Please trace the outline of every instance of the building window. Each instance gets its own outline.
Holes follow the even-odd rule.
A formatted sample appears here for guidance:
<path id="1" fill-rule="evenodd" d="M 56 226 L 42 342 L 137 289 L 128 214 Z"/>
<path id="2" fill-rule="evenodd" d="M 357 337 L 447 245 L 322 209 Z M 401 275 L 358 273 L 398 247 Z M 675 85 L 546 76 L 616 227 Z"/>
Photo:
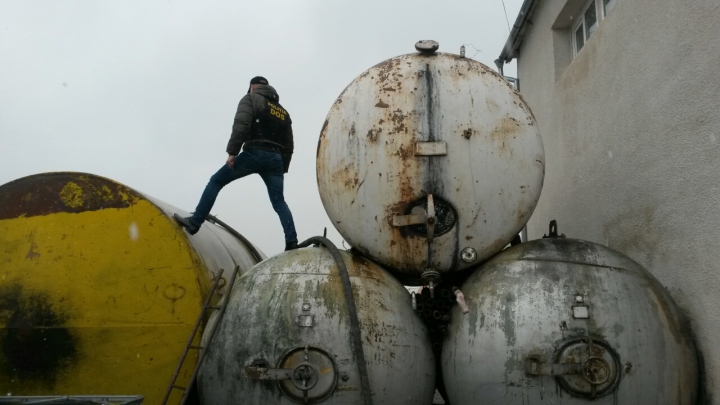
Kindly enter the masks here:
<path id="1" fill-rule="evenodd" d="M 618 0 L 603 0 L 604 4 L 604 15 L 607 15 L 612 9 L 615 5 L 617 1 Z"/>
<path id="2" fill-rule="evenodd" d="M 618 0 L 592 0 L 587 3 L 572 30 L 573 53 L 574 57 L 583 47 L 597 28 L 600 22 L 610 11 Z"/>

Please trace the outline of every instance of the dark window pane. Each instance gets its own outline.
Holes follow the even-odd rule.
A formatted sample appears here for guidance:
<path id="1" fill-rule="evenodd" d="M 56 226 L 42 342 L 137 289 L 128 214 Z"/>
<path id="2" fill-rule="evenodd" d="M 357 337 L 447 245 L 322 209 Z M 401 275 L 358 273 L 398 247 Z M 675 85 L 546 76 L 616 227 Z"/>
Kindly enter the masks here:
<path id="1" fill-rule="evenodd" d="M 588 8 L 585 13 L 584 17 L 585 21 L 586 33 L 586 39 L 590 37 L 597 27 L 597 15 L 596 10 L 595 1 L 593 1 Z"/>
<path id="2" fill-rule="evenodd" d="M 604 0 L 604 11 L 606 16 L 612 9 L 615 5 L 616 4 L 616 0 Z"/>
<path id="3" fill-rule="evenodd" d="M 576 52 L 579 52 L 582 47 L 583 47 L 584 43 L 583 24 L 579 25 L 575 32 Z"/>

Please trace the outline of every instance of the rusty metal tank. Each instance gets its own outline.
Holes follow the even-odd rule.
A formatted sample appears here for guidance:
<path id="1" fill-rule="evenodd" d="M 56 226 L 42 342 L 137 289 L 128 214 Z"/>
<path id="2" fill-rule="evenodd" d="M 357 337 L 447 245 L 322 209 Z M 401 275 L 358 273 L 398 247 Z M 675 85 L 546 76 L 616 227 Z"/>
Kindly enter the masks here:
<path id="1" fill-rule="evenodd" d="M 698 376 L 697 353 L 683 317 L 664 287 L 642 266 L 612 249 L 585 241 L 560 238 L 548 238 L 521 244 L 503 251 L 471 275 L 462 288 L 471 311 L 464 316 L 455 308 L 441 357 L 443 377 L 450 403 L 460 405 L 482 403 L 487 405 L 540 404 L 655 404 L 691 405 L 696 403 Z"/>
<path id="2" fill-rule="evenodd" d="M 172 213 L 187 213 L 112 180 L 90 174 L 65 172 L 40 174 L 19 179 L 0 186 L 0 387 L 1 395 L 143 395 L 147 404 L 160 403 L 214 279 L 222 268 L 227 279 L 236 265 L 246 271 L 265 257 L 251 245 L 245 243 L 218 226 L 207 223 L 194 237 L 189 237 L 172 219 Z M 195 362 L 192 358 L 186 365 L 178 384 L 186 384 Z M 213 301 L 217 302 L 227 291 L 221 287 Z M 171 403 L 180 401 L 176 391 L 171 398 Z"/>
<path id="3" fill-rule="evenodd" d="M 204 405 L 240 403 L 247 405 L 288 405 L 298 403 L 339 405 L 364 404 L 359 355 L 353 351 L 351 317 L 345 299 L 338 266 L 325 248 L 307 248 L 283 253 L 259 264 L 236 281 L 224 316 L 207 350 L 198 378 L 199 398 Z M 430 404 L 433 398 L 435 379 L 434 357 L 424 324 L 413 311 L 408 291 L 386 271 L 361 256 L 341 251 L 342 260 L 348 271 L 358 318 L 372 404 Z M 207 332 L 202 341 L 207 342 Z"/>
<path id="4" fill-rule="evenodd" d="M 540 195 L 544 174 L 544 149 L 534 116 L 519 94 L 497 73 L 478 61 L 453 54 L 435 52 L 438 43 L 422 41 L 416 45 L 420 52 L 391 58 L 369 69 L 353 80 L 339 96 L 330 110 L 321 131 L 317 151 L 317 180 L 322 201 L 333 224 L 350 245 L 403 276 L 415 276 L 429 268 L 441 273 L 460 270 L 476 265 L 501 249 L 519 232 L 532 214 Z"/>

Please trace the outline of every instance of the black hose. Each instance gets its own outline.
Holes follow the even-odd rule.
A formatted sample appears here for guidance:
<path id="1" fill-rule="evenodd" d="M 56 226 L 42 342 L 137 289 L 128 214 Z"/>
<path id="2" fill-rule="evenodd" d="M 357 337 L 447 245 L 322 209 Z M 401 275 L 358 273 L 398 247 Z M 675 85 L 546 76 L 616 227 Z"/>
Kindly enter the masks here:
<path id="1" fill-rule="evenodd" d="M 297 245 L 300 248 L 308 247 L 312 244 L 320 244 L 326 247 L 333 257 L 339 269 L 346 302 L 349 311 L 352 343 L 353 350 L 358 361 L 358 366 L 360 377 L 361 389 L 365 405 L 372 405 L 372 400 L 367 368 L 361 336 L 360 325 L 356 307 L 352 291 L 351 283 L 348 271 L 344 261 L 339 251 L 331 241 L 324 237 L 316 236 L 308 239 Z"/>
<path id="2" fill-rule="evenodd" d="M 263 260 L 262 256 L 257 250 L 252 243 L 248 241 L 245 237 L 228 225 L 214 216 L 209 214 L 206 219 L 207 220 L 220 226 L 244 243 L 256 261 L 255 265 Z"/>

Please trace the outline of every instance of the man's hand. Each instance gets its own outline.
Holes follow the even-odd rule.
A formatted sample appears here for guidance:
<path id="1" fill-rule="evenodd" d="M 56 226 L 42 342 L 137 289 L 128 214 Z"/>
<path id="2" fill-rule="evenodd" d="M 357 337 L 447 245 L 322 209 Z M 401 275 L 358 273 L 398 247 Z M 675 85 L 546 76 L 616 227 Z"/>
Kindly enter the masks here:
<path id="1" fill-rule="evenodd" d="M 234 165 L 235 157 L 234 155 L 228 155 L 228 157 L 226 161 L 226 165 L 231 169 L 233 169 Z"/>

